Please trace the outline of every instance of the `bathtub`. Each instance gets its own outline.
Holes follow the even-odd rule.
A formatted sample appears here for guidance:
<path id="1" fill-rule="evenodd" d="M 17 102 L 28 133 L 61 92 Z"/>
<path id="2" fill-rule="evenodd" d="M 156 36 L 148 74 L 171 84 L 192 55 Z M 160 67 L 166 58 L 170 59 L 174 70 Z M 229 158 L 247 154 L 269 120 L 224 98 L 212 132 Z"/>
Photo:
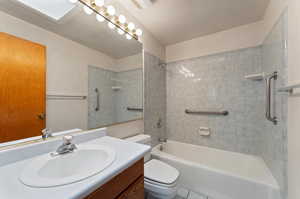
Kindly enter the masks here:
<path id="1" fill-rule="evenodd" d="M 278 184 L 261 158 L 254 156 L 231 152 L 205 147 L 182 143 L 168 140 L 168 142 L 157 146 L 152 149 L 151 154 L 153 158 L 161 160 L 171 165 L 179 170 L 181 174 L 179 180 L 180 186 L 187 189 L 195 192 L 204 194 L 214 199 L 280 199 L 280 192 Z"/>

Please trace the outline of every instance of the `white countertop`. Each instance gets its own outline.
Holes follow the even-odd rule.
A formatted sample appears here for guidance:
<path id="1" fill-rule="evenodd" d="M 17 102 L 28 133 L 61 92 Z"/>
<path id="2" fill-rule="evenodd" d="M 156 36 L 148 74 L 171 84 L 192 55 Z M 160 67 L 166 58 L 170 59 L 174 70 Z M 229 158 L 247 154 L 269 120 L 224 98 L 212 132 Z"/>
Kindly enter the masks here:
<path id="1" fill-rule="evenodd" d="M 130 166 L 143 157 L 146 153 L 150 151 L 150 147 L 148 146 L 129 142 L 106 136 L 82 143 L 83 144 L 104 145 L 113 148 L 116 152 L 116 159 L 113 164 L 98 174 L 79 182 L 67 185 L 49 188 L 31 188 L 21 183 L 18 178 L 25 164 L 26 164 L 32 159 L 28 159 L 5 165 L 0 168 L 0 198 L 3 199 L 74 199 L 81 199 L 88 195 Z"/>

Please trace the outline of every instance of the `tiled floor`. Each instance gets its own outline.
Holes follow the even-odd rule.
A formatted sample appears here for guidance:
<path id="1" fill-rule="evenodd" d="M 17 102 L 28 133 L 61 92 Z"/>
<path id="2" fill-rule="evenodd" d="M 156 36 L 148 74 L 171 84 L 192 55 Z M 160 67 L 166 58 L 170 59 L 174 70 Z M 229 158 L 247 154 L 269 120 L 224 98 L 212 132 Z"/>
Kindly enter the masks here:
<path id="1" fill-rule="evenodd" d="M 196 193 L 185 188 L 181 187 L 180 187 L 177 192 L 177 195 L 175 199 L 213 199 L 208 197 L 203 194 Z"/>
<path id="2" fill-rule="evenodd" d="M 181 190 L 180 194 L 175 197 L 175 199 L 212 199 L 212 198 L 205 196 L 204 195 L 195 193 L 191 191 L 189 191 L 185 189 L 181 189 Z M 184 195 L 186 196 L 183 196 Z"/>
<path id="3" fill-rule="evenodd" d="M 176 196 L 175 199 L 211 199 L 207 197 L 199 194 L 193 193 L 195 192 L 190 192 L 187 197 Z"/>
<path id="4" fill-rule="evenodd" d="M 186 199 L 179 196 L 176 196 L 175 199 Z"/>

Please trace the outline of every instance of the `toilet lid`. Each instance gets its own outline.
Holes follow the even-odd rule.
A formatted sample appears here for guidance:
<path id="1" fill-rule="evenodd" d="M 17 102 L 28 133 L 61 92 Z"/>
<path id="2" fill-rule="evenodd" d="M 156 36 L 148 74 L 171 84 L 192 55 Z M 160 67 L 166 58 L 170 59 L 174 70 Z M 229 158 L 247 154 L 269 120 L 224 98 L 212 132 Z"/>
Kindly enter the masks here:
<path id="1" fill-rule="evenodd" d="M 155 181 L 159 183 L 169 184 L 173 184 L 177 179 L 179 176 L 179 171 L 169 165 L 158 160 L 153 159 L 145 164 L 145 168 L 144 175 L 147 179 Z"/>

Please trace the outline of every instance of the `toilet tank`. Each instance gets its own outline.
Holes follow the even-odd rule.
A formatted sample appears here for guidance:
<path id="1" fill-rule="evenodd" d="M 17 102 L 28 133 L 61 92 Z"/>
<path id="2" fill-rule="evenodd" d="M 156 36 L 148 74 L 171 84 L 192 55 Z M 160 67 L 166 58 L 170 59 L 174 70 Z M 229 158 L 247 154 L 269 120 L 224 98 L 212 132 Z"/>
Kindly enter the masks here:
<path id="1" fill-rule="evenodd" d="M 146 145 L 151 146 L 151 136 L 149 135 L 141 134 L 139 135 L 134 136 L 124 139 L 127 141 L 133 142 L 141 144 L 145 144 Z M 151 154 L 150 152 L 146 154 L 144 158 L 144 162 L 146 162 L 150 160 L 151 158 Z"/>

